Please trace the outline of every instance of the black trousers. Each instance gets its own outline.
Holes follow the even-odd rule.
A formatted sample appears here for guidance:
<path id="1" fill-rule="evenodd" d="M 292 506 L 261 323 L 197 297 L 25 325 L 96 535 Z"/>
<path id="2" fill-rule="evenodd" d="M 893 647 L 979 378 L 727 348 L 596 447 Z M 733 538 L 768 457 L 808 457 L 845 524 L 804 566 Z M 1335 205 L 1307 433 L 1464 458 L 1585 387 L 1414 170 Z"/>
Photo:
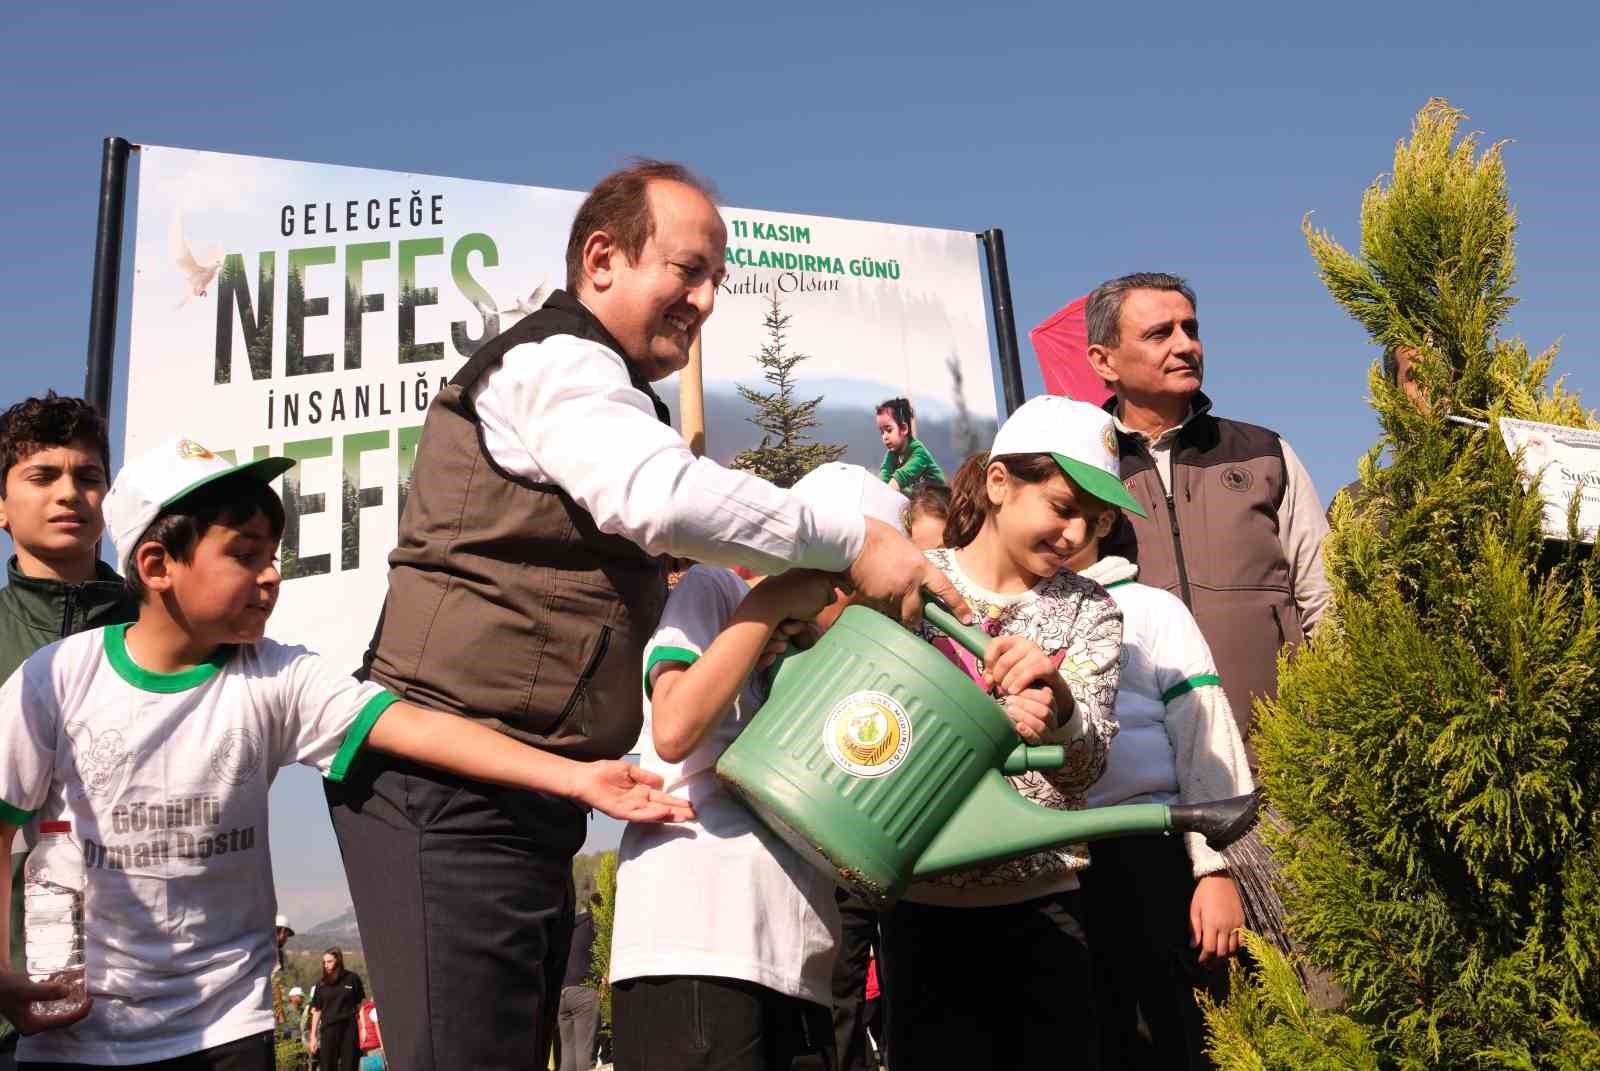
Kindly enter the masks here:
<path id="1" fill-rule="evenodd" d="M 1089 961 L 1078 913 L 1076 891 L 1000 907 L 948 908 L 903 901 L 882 915 L 882 955 L 880 963 L 889 1057 L 893 1071 L 943 1071 L 953 1068 L 992 1068 L 1007 1071 L 1066 1071 L 1097 1067 L 1089 1003 Z"/>
<path id="2" fill-rule="evenodd" d="M 358 1025 L 354 1018 L 330 1022 L 322 1022 L 320 1026 L 316 1058 L 318 1071 L 358 1071 L 360 1059 Z"/>
<path id="3" fill-rule="evenodd" d="M 382 1018 L 386 1055 L 392 1071 L 519 1071 L 543 1066 L 552 1040 L 575 912 L 570 862 L 586 835 L 586 812 L 563 799 L 480 783 L 370 754 L 345 784 L 324 783 Z"/>
<path id="4" fill-rule="evenodd" d="M 866 1004 L 865 990 L 870 960 L 879 943 L 878 914 L 856 894 L 840 889 L 835 893 L 842 921 L 841 940 L 832 973 L 833 1023 L 838 1071 L 870 1071 L 874 1067 L 867 1041 Z"/>
<path id="5" fill-rule="evenodd" d="M 1181 837 L 1118 837 L 1093 843 L 1091 867 L 1081 875 L 1085 924 L 1093 963 L 1094 1007 L 1105 1071 L 1202 1071 L 1213 1066 L 1204 1051 L 1205 1023 L 1194 992 L 1200 987 L 1220 999 L 1226 996 L 1227 967 L 1201 968 L 1190 942 L 1189 911 L 1196 880 Z"/>
<path id="6" fill-rule="evenodd" d="M 269 1031 L 182 1056 L 160 1061 L 122 1067 L 144 1071 L 274 1071 L 275 1056 L 273 1034 Z M 51 1062 L 23 1062 L 18 1065 L 19 1071 L 105 1071 L 105 1065 Z"/>
<path id="7" fill-rule="evenodd" d="M 613 984 L 614 1067 L 619 1071 L 830 1071 L 835 1061 L 829 1008 L 743 981 L 714 977 L 669 976 L 630 979 Z"/>

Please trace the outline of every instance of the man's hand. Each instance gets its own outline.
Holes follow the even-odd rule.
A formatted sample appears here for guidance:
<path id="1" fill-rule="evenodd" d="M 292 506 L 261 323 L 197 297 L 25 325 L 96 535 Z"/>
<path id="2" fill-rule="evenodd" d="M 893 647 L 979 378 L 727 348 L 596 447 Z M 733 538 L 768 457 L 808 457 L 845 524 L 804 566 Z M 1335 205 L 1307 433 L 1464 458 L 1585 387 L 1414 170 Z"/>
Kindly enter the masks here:
<path id="1" fill-rule="evenodd" d="M 77 1009 L 62 1015 L 48 1016 L 37 1014 L 33 1003 L 61 1000 L 83 992 L 81 980 L 77 986 L 62 981 L 34 982 L 24 975 L 8 971 L 0 971 L 0 1014 L 13 1024 L 20 1034 L 26 1035 L 67 1026 L 80 1020 L 93 1008 L 93 998 L 85 996 L 83 1004 Z"/>
<path id="2" fill-rule="evenodd" d="M 861 552 L 843 580 L 867 605 L 889 614 L 910 627 L 922 619 L 922 588 L 926 589 L 945 603 L 959 620 L 971 624 L 973 614 L 952 583 L 904 535 L 885 523 L 870 517 L 865 519 L 866 537 Z"/>
<path id="3" fill-rule="evenodd" d="M 1244 925 L 1244 911 L 1236 886 L 1230 875 L 1220 872 L 1207 875 L 1198 880 L 1191 902 L 1190 918 L 1191 930 L 1191 946 L 1199 949 L 1198 961 L 1204 967 L 1237 953 L 1240 947 L 1239 928 Z"/>
<path id="4" fill-rule="evenodd" d="M 610 816 L 621 820 L 641 822 L 682 822 L 696 817 L 689 801 L 659 791 L 663 783 L 661 777 L 619 759 L 577 763 L 571 796 Z"/>

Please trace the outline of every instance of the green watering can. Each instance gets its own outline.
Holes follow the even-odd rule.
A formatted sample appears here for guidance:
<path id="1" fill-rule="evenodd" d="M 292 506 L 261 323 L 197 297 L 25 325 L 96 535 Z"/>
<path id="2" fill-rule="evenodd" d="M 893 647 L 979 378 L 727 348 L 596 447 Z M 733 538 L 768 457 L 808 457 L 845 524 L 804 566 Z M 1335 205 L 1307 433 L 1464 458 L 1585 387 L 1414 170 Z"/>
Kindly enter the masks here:
<path id="1" fill-rule="evenodd" d="M 1131 834 L 1199 832 L 1218 850 L 1245 834 L 1255 821 L 1258 800 L 1254 794 L 1217 802 L 1182 806 L 1134 804 L 1073 811 L 1054 810 L 1026 801 L 1003 776 L 1058 768 L 1066 763 L 1063 746 L 1025 746 L 1000 706 L 936 648 L 887 617 L 863 607 L 849 607 L 812 649 L 786 657 L 775 675 L 767 702 L 720 758 L 715 772 L 767 826 L 804 857 L 875 906 L 889 906 L 915 881 L 1068 843 Z M 956 620 L 943 604 L 927 599 L 926 619 L 980 659 L 991 637 Z"/>

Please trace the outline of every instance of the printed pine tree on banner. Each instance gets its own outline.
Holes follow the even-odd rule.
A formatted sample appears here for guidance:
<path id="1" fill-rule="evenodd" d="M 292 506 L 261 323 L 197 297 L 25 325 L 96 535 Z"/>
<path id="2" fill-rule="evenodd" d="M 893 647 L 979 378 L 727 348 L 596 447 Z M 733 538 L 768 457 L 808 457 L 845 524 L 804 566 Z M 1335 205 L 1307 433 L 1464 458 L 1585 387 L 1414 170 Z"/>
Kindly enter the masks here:
<path id="1" fill-rule="evenodd" d="M 1502 417 L 1593 427 L 1577 398 L 1546 382 L 1556 351 L 1531 356 L 1523 342 L 1496 337 L 1512 304 L 1514 215 L 1509 205 L 1500 144 L 1481 149 L 1474 135 L 1456 138 L 1460 113 L 1437 99 L 1424 107 L 1386 174 L 1363 197 L 1359 257 L 1307 224 L 1306 238 L 1329 291 L 1381 345 L 1413 346 L 1424 400 L 1414 403 L 1374 367 L 1368 381 L 1384 435 L 1360 464 L 1360 487 L 1337 499 L 1327 561 L 1336 607 L 1311 643 L 1282 665 L 1278 699 L 1257 708 L 1262 781 L 1288 826 L 1267 834 L 1281 867 L 1281 889 L 1298 949 L 1341 982 L 1349 997 L 1339 1012 L 1314 1011 L 1283 955 L 1260 939 L 1246 936 L 1260 969 L 1236 972 L 1230 1001 L 1209 1011 L 1215 1057 L 1221 1069 L 1595 1068 L 1600 1064 L 1600 604 L 1591 547 L 1543 539 L 1539 499 L 1527 493 L 1494 425 Z"/>
<path id="2" fill-rule="evenodd" d="M 813 442 L 808 432 L 820 425 L 815 413 L 822 400 L 821 396 L 805 401 L 795 401 L 793 368 L 810 356 L 787 348 L 786 335 L 791 316 L 785 313 L 775 292 L 763 320 L 770 338 L 755 357 L 772 392 L 758 391 L 739 385 L 739 393 L 756 408 L 756 415 L 746 418 L 764 432 L 759 446 L 738 453 L 731 466 L 754 473 L 781 487 L 790 487 L 808 472 L 822 464 L 838 460 L 845 454 L 846 446 Z"/>

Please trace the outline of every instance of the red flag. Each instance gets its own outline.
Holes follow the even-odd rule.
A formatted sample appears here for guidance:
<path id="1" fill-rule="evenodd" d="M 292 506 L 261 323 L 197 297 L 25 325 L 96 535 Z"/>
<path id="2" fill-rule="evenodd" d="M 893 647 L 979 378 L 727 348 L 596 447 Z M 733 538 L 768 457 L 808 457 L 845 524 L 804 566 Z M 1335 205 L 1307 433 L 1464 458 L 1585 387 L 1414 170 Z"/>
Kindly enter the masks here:
<path id="1" fill-rule="evenodd" d="M 1088 363 L 1085 311 L 1087 295 L 1072 302 L 1032 330 L 1030 337 L 1040 364 L 1043 381 L 1048 393 L 1066 396 L 1100 405 L 1114 395 Z"/>

